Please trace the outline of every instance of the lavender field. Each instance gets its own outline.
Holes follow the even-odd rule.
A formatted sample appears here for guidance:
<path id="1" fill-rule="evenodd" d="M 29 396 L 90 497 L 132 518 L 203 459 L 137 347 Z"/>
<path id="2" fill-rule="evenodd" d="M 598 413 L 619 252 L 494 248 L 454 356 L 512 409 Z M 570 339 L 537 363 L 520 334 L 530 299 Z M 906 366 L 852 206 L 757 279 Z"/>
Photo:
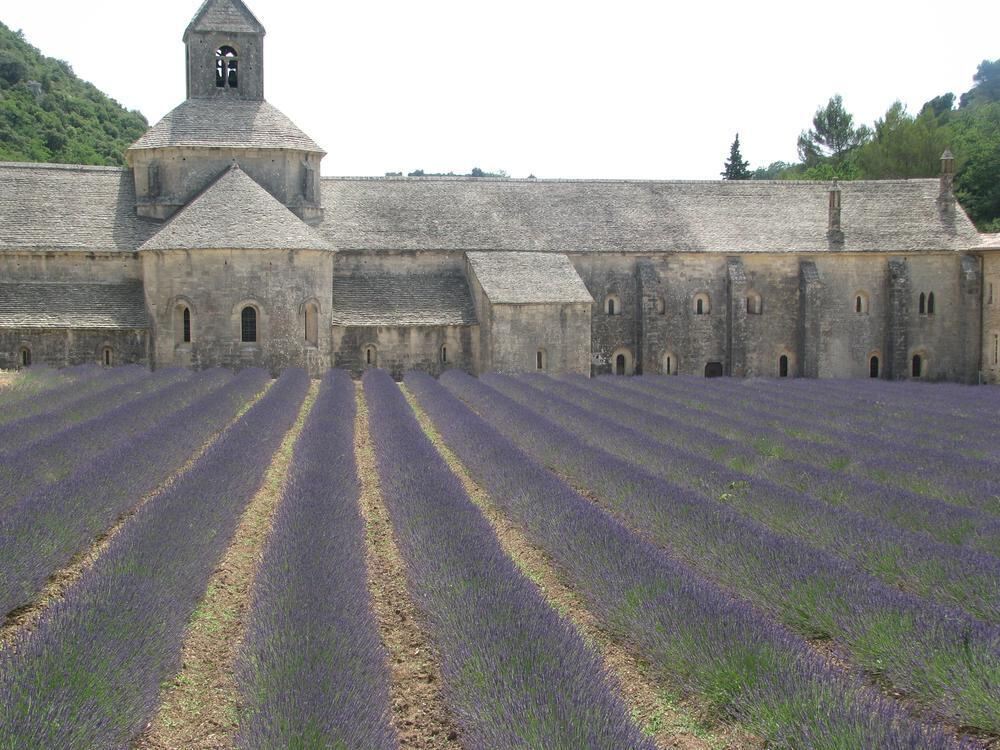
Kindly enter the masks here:
<path id="1" fill-rule="evenodd" d="M 553 748 L 706 748 L 1000 748 L 1000 390 L 924 383 L 519 375 L 407 374 L 402 384 L 373 369 L 358 383 L 338 370 L 315 382 L 295 369 L 272 381 L 265 373 L 81 367 L 7 378 L 0 395 L 0 748 Z"/>

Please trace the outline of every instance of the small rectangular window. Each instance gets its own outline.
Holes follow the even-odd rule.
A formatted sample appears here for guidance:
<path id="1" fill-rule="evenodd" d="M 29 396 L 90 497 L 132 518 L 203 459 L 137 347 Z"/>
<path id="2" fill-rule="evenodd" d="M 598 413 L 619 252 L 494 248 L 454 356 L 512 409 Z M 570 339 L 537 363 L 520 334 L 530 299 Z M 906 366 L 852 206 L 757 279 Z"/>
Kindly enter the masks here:
<path id="1" fill-rule="evenodd" d="M 544 359 L 542 350 L 536 353 L 536 369 L 540 370 L 544 370 Z"/>

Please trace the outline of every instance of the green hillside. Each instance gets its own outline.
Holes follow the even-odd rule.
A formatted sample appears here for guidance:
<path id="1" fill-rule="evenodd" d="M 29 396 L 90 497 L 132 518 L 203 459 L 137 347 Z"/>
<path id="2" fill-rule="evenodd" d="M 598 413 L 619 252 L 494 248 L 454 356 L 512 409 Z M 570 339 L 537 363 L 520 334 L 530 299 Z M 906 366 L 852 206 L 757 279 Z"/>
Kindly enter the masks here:
<path id="1" fill-rule="evenodd" d="M 78 78 L 67 63 L 46 56 L 26 42 L 22 34 L 11 30 L 0 22 L 0 161 L 26 161 L 102 165 L 124 165 L 124 150 L 148 128 L 148 122 L 139 112 L 130 112 L 89 83 Z"/>

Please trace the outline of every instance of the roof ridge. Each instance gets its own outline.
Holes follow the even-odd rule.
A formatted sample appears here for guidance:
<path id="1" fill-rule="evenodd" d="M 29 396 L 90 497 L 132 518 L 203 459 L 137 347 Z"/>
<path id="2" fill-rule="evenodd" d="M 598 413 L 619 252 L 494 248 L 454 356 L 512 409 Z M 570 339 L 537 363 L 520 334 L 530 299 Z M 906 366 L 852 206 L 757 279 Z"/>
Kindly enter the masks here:
<path id="1" fill-rule="evenodd" d="M 447 182 L 540 184 L 544 183 L 567 184 L 629 184 L 652 185 L 756 185 L 791 186 L 800 185 L 833 185 L 831 180 L 736 180 L 624 178 L 526 178 L 476 177 L 460 175 L 449 176 L 345 176 L 325 175 L 321 177 L 321 181 L 336 182 Z M 937 183 L 938 177 L 928 178 L 901 178 L 839 181 L 840 188 L 846 185 Z"/>
<path id="2" fill-rule="evenodd" d="M 68 164 L 44 162 L 20 162 L 0 161 L 0 168 L 31 169 L 43 169 L 57 171 L 93 171 L 116 172 L 124 172 L 129 171 L 127 167 L 96 165 Z"/>

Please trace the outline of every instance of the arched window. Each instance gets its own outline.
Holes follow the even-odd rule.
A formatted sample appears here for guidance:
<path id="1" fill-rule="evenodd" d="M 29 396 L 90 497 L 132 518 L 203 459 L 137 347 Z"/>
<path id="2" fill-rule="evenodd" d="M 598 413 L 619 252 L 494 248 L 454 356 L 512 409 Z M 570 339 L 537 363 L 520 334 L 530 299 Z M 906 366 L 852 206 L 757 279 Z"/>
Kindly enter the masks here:
<path id="1" fill-rule="evenodd" d="M 869 377 L 875 379 L 880 378 L 880 362 L 879 357 L 874 355 L 870 358 L 869 367 Z"/>
<path id="2" fill-rule="evenodd" d="M 922 377 L 923 367 L 923 357 L 919 354 L 915 354 L 912 359 L 912 368 L 911 373 L 913 378 L 918 378 Z"/>
<path id="3" fill-rule="evenodd" d="M 184 307 L 182 314 L 182 343 L 190 343 L 192 339 L 191 324 L 191 312 L 189 307 Z"/>
<path id="4" fill-rule="evenodd" d="M 676 356 L 671 352 L 664 354 L 662 360 L 662 370 L 665 375 L 678 375 L 678 364 Z"/>
<path id="5" fill-rule="evenodd" d="M 762 314 L 762 299 L 760 295 L 756 293 L 750 293 L 746 299 L 746 307 L 748 315 L 758 315 Z"/>
<path id="6" fill-rule="evenodd" d="M 927 315 L 935 315 L 935 305 L 934 292 L 929 292 L 927 300 Z"/>
<path id="7" fill-rule="evenodd" d="M 536 353 L 535 360 L 536 370 L 542 371 L 547 368 L 547 356 L 545 351 L 540 349 Z"/>
<path id="8" fill-rule="evenodd" d="M 241 341 L 244 343 L 256 343 L 258 339 L 257 322 L 257 310 L 251 306 L 245 306 L 241 312 Z"/>
<path id="9" fill-rule="evenodd" d="M 789 359 L 787 355 L 781 355 L 779 359 L 779 377 L 783 378 L 787 378 L 789 374 Z"/>
<path id="10" fill-rule="evenodd" d="M 869 299 L 867 293 L 863 292 L 857 292 L 854 301 L 854 311 L 858 314 L 865 315 L 869 313 Z"/>
<path id="11" fill-rule="evenodd" d="M 109 367 L 113 366 L 114 362 L 114 356 L 112 347 L 106 346 L 102 349 L 101 358 L 101 362 L 105 367 Z"/>
<path id="12" fill-rule="evenodd" d="M 364 367 L 378 367 L 378 361 L 377 348 L 373 345 L 368 345 L 363 348 L 362 355 L 362 363 Z"/>
<path id="13" fill-rule="evenodd" d="M 918 307 L 920 316 L 926 314 L 926 297 L 925 293 L 921 292 L 919 296 L 919 303 Z"/>
<path id="14" fill-rule="evenodd" d="M 313 303 L 306 303 L 304 310 L 304 337 L 307 344 L 314 347 L 318 346 L 318 311 L 317 306 Z"/>
<path id="15" fill-rule="evenodd" d="M 612 374 L 619 375 L 632 375 L 634 371 L 633 366 L 633 356 L 631 351 L 625 347 L 621 347 L 612 353 L 610 362 Z"/>
<path id="16" fill-rule="evenodd" d="M 696 315 L 705 315 L 710 314 L 711 308 L 709 295 L 702 293 L 695 296 L 693 304 L 693 310 Z"/>
<path id="17" fill-rule="evenodd" d="M 19 356 L 19 360 L 21 368 L 27 368 L 31 366 L 32 362 L 32 354 L 30 349 L 26 346 L 20 349 Z"/>
<path id="18" fill-rule="evenodd" d="M 615 295 L 609 295 L 606 299 L 605 308 L 607 316 L 621 315 L 621 303 L 619 298 Z"/>
<path id="19" fill-rule="evenodd" d="M 624 354 L 620 354 L 616 356 L 615 365 L 615 374 L 621 376 L 626 374 L 626 358 Z"/>
<path id="20" fill-rule="evenodd" d="M 227 45 L 223 45 L 216 52 L 216 87 L 223 88 L 238 89 L 238 53 L 234 47 Z"/>

